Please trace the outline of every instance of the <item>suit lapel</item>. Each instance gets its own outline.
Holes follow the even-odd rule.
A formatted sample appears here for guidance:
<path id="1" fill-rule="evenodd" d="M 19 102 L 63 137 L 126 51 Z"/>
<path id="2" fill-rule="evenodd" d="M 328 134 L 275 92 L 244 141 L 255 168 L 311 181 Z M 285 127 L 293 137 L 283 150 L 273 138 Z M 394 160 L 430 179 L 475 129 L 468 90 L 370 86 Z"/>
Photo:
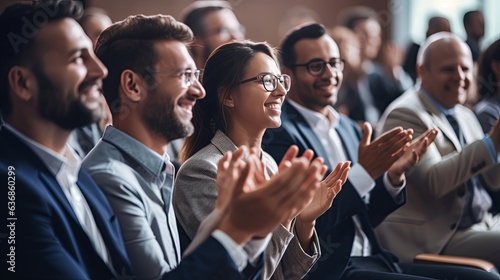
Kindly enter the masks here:
<path id="1" fill-rule="evenodd" d="M 236 145 L 232 142 L 230 138 L 222 132 L 218 130 L 215 134 L 213 138 L 211 139 L 211 143 L 219 150 L 222 155 L 229 151 L 233 152 L 237 149 Z"/>
<path id="2" fill-rule="evenodd" d="M 457 151 L 460 152 L 462 148 L 460 142 L 453 129 L 449 123 L 444 115 L 440 112 L 438 108 L 437 108 L 425 97 L 421 91 L 418 92 L 420 101 L 425 109 L 429 114 L 433 122 L 443 133 L 452 143 Z M 458 125 L 461 125 L 460 121 Z"/>
<path id="3" fill-rule="evenodd" d="M 12 147 L 16 150 L 16 153 L 21 154 L 33 167 L 36 171 L 40 180 L 45 183 L 42 185 L 47 187 L 45 188 L 54 195 L 53 196 L 59 203 L 72 221 L 83 233 L 83 229 L 80 224 L 77 218 L 75 213 L 72 208 L 61 187 L 57 180 L 43 163 L 40 159 L 29 147 L 25 145 L 23 141 L 13 134 L 7 129 L 3 129 L 1 137 Z"/>
<path id="4" fill-rule="evenodd" d="M 461 129 L 466 142 L 467 143 L 471 143 L 478 139 L 478 135 L 483 135 L 483 133 L 478 122 L 474 122 L 466 117 L 463 113 L 462 110 L 463 109 L 461 105 L 457 105 L 455 117 Z"/>
<path id="5" fill-rule="evenodd" d="M 14 153 L 22 156 L 31 166 L 37 173 L 40 183 L 40 187 L 45 189 L 55 201 L 51 202 L 59 208 L 64 215 L 62 222 L 68 225 L 70 231 L 68 235 L 74 244 L 69 250 L 74 249 L 73 256 L 78 259 L 81 264 L 90 262 L 80 258 L 84 255 L 83 251 L 94 250 L 87 247 L 86 244 L 92 244 L 90 239 L 82 227 L 60 184 L 35 153 L 13 134 L 6 129 L 2 129 L 0 137 L 10 146 L 13 147 Z M 121 248 L 121 253 L 120 258 L 113 258 L 113 261 L 121 265 L 129 272 L 131 267 L 128 263 L 123 244 L 117 244 L 122 240 L 116 224 L 115 231 L 110 230 L 109 219 L 103 223 L 102 217 L 103 213 L 110 213 L 110 208 L 96 207 L 98 205 L 105 205 L 107 201 L 102 193 L 98 194 L 89 191 L 85 186 L 91 186 L 97 188 L 88 175 L 83 177 L 80 170 L 78 184 L 91 209 L 99 229 L 105 239 L 105 243 L 112 256 L 118 254 L 113 254 L 115 248 Z M 85 247 L 80 247 L 83 243 Z M 97 252 L 94 256 L 98 257 Z M 87 238 L 82 241 L 81 238 Z M 103 265 L 105 263 L 101 260 Z"/>
<path id="6" fill-rule="evenodd" d="M 58 204 L 62 206 L 64 210 L 80 230 L 84 231 L 77 218 L 75 213 L 61 187 L 53 175 L 42 171 L 40 171 L 39 176 L 40 180 L 44 182 L 48 189 L 58 201 Z"/>
<path id="7" fill-rule="evenodd" d="M 329 157 L 320 140 L 301 114 L 290 104 L 285 100 L 283 107 L 286 113 L 287 118 L 289 118 L 294 128 L 301 137 L 305 143 L 305 147 L 313 150 L 316 155 L 323 158 L 327 166 L 332 167 L 332 163 L 329 161 Z"/>
<path id="8" fill-rule="evenodd" d="M 336 129 L 337 133 L 341 140 L 345 151 L 346 151 L 348 159 L 353 162 L 357 162 L 358 158 L 358 148 L 359 138 L 358 140 L 355 133 L 353 130 L 352 126 L 345 118 L 341 116 L 339 125 Z"/>

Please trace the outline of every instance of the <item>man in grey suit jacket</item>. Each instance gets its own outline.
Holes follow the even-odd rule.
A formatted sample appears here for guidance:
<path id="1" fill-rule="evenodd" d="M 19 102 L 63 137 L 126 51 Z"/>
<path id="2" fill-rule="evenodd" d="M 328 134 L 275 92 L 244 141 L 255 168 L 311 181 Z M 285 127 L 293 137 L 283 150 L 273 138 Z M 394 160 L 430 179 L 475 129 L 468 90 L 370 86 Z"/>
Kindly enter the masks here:
<path id="1" fill-rule="evenodd" d="M 461 105 L 465 100 L 467 91 L 472 80 L 473 64 L 470 50 L 463 41 L 451 33 L 442 32 L 429 37 L 423 46 L 419 58 L 418 72 L 422 82 L 420 89 L 408 91 L 388 108 L 380 123 L 381 130 L 387 130 L 395 126 L 412 127 L 417 136 L 431 127 L 437 128 L 440 132 L 424 157 L 407 178 L 407 203 L 388 217 L 378 228 L 377 232 L 383 244 L 404 260 L 410 260 L 418 253 L 434 253 L 461 256 L 483 258 L 500 268 L 500 251 L 497 245 L 500 241 L 500 216 L 493 216 L 488 211 L 492 201 L 485 189 L 500 190 L 500 166 L 498 162 L 498 153 L 500 149 L 500 125 L 496 124 L 489 134 L 485 136 L 477 119 L 472 111 Z"/>

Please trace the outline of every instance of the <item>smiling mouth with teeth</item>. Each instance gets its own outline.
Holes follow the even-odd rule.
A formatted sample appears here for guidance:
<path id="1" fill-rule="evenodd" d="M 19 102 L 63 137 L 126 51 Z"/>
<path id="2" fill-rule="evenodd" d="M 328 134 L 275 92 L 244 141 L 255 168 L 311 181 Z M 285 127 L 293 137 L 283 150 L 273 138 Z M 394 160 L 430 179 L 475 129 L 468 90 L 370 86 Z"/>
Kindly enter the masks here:
<path id="1" fill-rule="evenodd" d="M 279 104 L 269 104 L 265 106 L 272 109 L 281 109 L 281 105 Z"/>

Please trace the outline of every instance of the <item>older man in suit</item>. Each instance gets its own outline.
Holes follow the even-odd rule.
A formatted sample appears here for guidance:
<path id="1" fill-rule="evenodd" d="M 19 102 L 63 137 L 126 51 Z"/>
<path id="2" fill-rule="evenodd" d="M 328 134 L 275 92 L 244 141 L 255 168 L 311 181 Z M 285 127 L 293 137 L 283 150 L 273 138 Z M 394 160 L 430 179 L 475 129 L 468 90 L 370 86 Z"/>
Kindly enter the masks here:
<path id="1" fill-rule="evenodd" d="M 66 1 L 59 4 L 18 4 L 10 6 L 0 15 L 1 69 L 0 110 L 7 124 L 0 130 L 0 178 L 5 190 L 0 197 L 6 208 L 0 217 L 9 227 L 3 226 L 2 233 L 7 232 L 10 239 L 0 241 L 3 279 L 32 279 L 36 278 L 55 279 L 111 279 L 131 275 L 131 270 L 116 218 L 104 195 L 86 172 L 80 170 L 81 160 L 67 144 L 72 129 L 95 122 L 101 115 L 99 84 L 107 74 L 107 70 L 95 56 L 92 47 L 92 43 L 75 20 L 82 9 L 73 1 Z"/>
<path id="2" fill-rule="evenodd" d="M 380 128 L 386 130 L 396 125 L 414 128 L 416 136 L 431 128 L 437 129 L 441 132 L 408 179 L 408 199 L 407 204 L 389 216 L 377 229 L 382 242 L 404 260 L 410 260 L 418 253 L 434 253 L 483 258 L 500 268 L 500 251 L 496 245 L 500 243 L 500 215 L 493 216 L 488 211 L 493 203 L 486 190 L 500 190 L 500 166 L 498 162 L 498 151 L 500 151 L 500 125 L 496 124 L 489 134 L 485 136 L 477 119 L 472 111 L 461 105 L 465 100 L 467 91 L 473 78 L 473 63 L 470 49 L 463 41 L 451 33 L 441 32 L 428 38 L 421 49 L 418 62 L 418 72 L 422 82 L 420 89 L 407 92 L 389 107 L 381 121 Z"/>
<path id="3" fill-rule="evenodd" d="M 325 33 L 324 27 L 319 24 L 310 24 L 291 31 L 281 45 L 283 67 L 282 72 L 292 76 L 292 86 L 282 108 L 282 127 L 268 130 L 263 140 L 264 149 L 277 160 L 281 159 L 287 147 L 295 143 L 302 151 L 308 148 L 325 159 L 325 164 L 331 168 L 339 161 L 350 160 L 353 165 L 347 181 L 333 203 L 332 207 L 317 219 L 316 228 L 321 241 L 322 257 L 310 273 L 310 279 L 425 279 L 433 278 L 464 279 L 477 278 L 476 270 L 470 269 L 400 263 L 392 254 L 380 245 L 374 229 L 385 217 L 405 203 L 405 172 L 411 168 L 425 152 L 428 145 L 436 135 L 435 130 L 430 129 L 405 150 L 401 147 L 408 147 L 408 132 L 400 128 L 395 128 L 371 142 L 371 128 L 367 123 L 363 127 L 363 134 L 351 119 L 340 115 L 333 109 L 343 77 L 343 65 L 336 42 Z"/>

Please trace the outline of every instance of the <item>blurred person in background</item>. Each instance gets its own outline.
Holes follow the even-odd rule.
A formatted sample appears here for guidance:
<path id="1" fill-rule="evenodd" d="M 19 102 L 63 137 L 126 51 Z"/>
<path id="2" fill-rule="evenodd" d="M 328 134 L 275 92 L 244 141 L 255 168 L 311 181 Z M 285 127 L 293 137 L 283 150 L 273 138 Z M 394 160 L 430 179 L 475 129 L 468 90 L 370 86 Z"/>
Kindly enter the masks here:
<path id="1" fill-rule="evenodd" d="M 477 117 L 485 134 L 489 133 L 491 129 L 500 116 L 500 39 L 496 39 L 481 55 L 477 66 L 478 74 L 476 80 L 476 84 L 480 101 L 475 106 L 474 110 Z M 500 203 L 495 201 L 500 201 L 500 192 L 488 192 L 493 199 L 493 204 L 490 210 L 493 214 L 500 213 Z"/>
<path id="2" fill-rule="evenodd" d="M 420 45 L 414 42 L 413 41 L 408 48 L 406 52 L 402 68 L 409 74 L 415 84 L 417 81 L 417 72 L 416 68 L 417 56 Z M 440 16 L 432 16 L 428 21 L 428 25 L 426 33 L 426 38 L 438 32 L 444 31 L 451 32 L 451 29 L 449 21 L 447 18 Z"/>
<path id="3" fill-rule="evenodd" d="M 339 106 L 344 105 L 348 108 L 349 113 L 349 117 L 361 123 L 367 121 L 374 127 L 377 123 L 380 116 L 388 105 L 403 92 L 414 84 L 412 80 L 401 67 L 402 61 L 402 52 L 394 43 L 390 42 L 382 43 L 382 28 L 375 11 L 369 8 L 361 6 L 357 6 L 349 8 L 341 13 L 341 21 L 344 26 L 352 30 L 358 37 L 361 49 L 361 66 L 363 71 L 356 83 L 358 96 L 352 96 L 359 101 L 345 104 L 339 103 Z"/>
<path id="4" fill-rule="evenodd" d="M 338 95 L 338 101 L 335 105 L 338 112 L 343 114 L 349 117 L 349 108 L 353 108 L 356 104 L 360 104 L 359 98 L 359 94 L 357 91 L 357 82 L 363 72 L 361 65 L 361 48 L 359 40 L 355 33 L 352 30 L 342 26 L 337 26 L 327 31 L 328 33 L 338 45 L 340 53 L 340 57 L 344 59 L 345 64 L 343 72 L 344 76 Z"/>
<path id="5" fill-rule="evenodd" d="M 466 41 L 465 41 L 471 50 L 473 61 L 477 63 L 481 51 L 480 44 L 481 39 L 484 37 L 485 31 L 485 27 L 484 16 L 481 10 L 474 10 L 473 11 L 469 11 L 464 14 L 463 19 L 463 23 L 466 34 Z"/>

